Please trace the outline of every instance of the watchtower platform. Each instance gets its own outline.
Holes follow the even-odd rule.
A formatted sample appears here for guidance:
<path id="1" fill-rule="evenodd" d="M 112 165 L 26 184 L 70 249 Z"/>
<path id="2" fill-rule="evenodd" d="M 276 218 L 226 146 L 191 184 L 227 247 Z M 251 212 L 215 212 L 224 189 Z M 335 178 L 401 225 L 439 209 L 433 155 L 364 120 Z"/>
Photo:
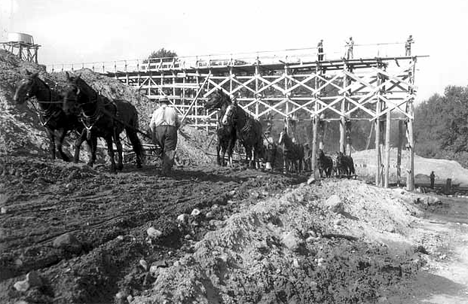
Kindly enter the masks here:
<path id="1" fill-rule="evenodd" d="M 8 33 L 7 40 L 6 42 L 0 42 L 0 46 L 4 49 L 17 56 L 22 60 L 38 64 L 38 50 L 41 46 L 35 43 L 32 35 L 21 33 Z"/>

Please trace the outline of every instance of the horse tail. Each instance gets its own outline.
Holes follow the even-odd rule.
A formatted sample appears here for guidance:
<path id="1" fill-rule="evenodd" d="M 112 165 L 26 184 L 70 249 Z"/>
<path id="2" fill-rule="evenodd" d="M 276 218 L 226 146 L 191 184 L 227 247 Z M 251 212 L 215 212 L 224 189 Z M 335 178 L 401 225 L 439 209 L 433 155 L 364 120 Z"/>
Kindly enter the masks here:
<path id="1" fill-rule="evenodd" d="M 143 162 L 144 156 L 144 151 L 142 143 L 137 134 L 137 130 L 139 129 L 138 118 L 138 114 L 135 108 L 135 110 L 130 121 L 129 122 L 129 126 L 125 126 L 126 133 L 132 145 L 134 151 L 136 155 L 137 165 L 139 167 L 141 167 L 141 163 Z"/>

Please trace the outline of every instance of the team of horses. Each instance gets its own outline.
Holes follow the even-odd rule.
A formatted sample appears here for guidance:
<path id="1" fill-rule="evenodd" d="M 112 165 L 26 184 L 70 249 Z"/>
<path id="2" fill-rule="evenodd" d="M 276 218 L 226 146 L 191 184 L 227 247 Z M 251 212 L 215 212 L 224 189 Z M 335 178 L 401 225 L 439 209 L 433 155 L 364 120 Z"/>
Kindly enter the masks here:
<path id="1" fill-rule="evenodd" d="M 271 137 L 264 135 L 262 128 L 262 124 L 239 105 L 236 100 L 230 97 L 229 94 L 222 89 L 218 89 L 212 93 L 210 98 L 205 104 L 205 109 L 209 112 L 218 110 L 217 134 L 217 162 L 219 166 L 233 165 L 233 153 L 237 140 L 242 145 L 245 151 L 245 160 L 248 167 L 257 168 L 263 168 L 262 163 L 273 164 L 277 153 L 277 146 Z M 283 162 L 283 167 L 284 173 L 293 172 L 304 172 L 306 168 L 305 164 L 311 161 L 307 159 L 307 150 L 304 145 L 297 143 L 288 134 L 286 127 L 279 133 L 278 145 L 282 146 Z M 352 157 L 338 151 L 334 157 L 326 156 L 322 150 L 319 150 L 317 157 L 317 163 L 321 177 L 330 177 L 334 176 L 338 177 L 355 175 L 354 165 Z"/>
<path id="2" fill-rule="evenodd" d="M 69 157 L 64 153 L 62 148 L 65 137 L 71 132 L 75 132 L 79 135 L 75 143 L 74 162 L 79 162 L 79 152 L 82 144 L 85 140 L 90 148 L 91 154 L 88 165 L 93 166 L 96 160 L 97 145 L 99 137 L 103 138 L 106 142 L 111 164 L 110 171 L 114 173 L 123 169 L 123 152 L 120 134 L 125 128 L 127 136 L 131 143 L 136 156 L 137 167 L 141 167 L 143 158 L 143 147 L 137 135 L 138 125 L 138 113 L 136 109 L 130 102 L 122 100 L 111 100 L 97 92 L 79 76 L 73 77 L 66 73 L 67 84 L 64 90 L 60 92 L 52 88 L 35 73 L 26 72 L 25 77 L 18 83 L 14 98 L 17 104 L 22 104 L 34 96 L 39 106 L 38 111 L 41 123 L 46 128 L 50 143 L 50 151 L 52 158 L 56 159 L 56 149 L 63 161 L 70 161 Z M 117 163 L 116 165 L 113 144 L 115 143 L 117 150 Z"/>
<path id="3" fill-rule="evenodd" d="M 136 156 L 136 166 L 141 169 L 144 156 L 143 146 L 138 136 L 138 113 L 136 108 L 128 101 L 117 99 L 110 99 L 98 92 L 79 76 L 71 76 L 66 72 L 66 86 L 62 91 L 58 91 L 55 86 L 51 87 L 35 73 L 27 71 L 25 77 L 18 83 L 14 98 L 17 104 L 22 104 L 34 97 L 39 105 L 37 109 L 41 123 L 46 129 L 49 140 L 49 148 L 52 159 L 56 158 L 56 151 L 64 162 L 71 160 L 63 150 L 63 143 L 66 136 L 72 132 L 78 134 L 74 144 L 74 153 L 73 162 L 78 163 L 81 144 L 86 141 L 90 151 L 88 165 L 93 166 L 96 160 L 98 138 L 103 138 L 107 145 L 107 150 L 110 160 L 110 171 L 114 173 L 123 169 L 123 150 L 120 134 L 125 130 Z M 233 153 L 237 141 L 244 147 L 248 167 L 260 169 L 263 163 L 274 164 L 277 153 L 277 146 L 273 139 L 263 133 L 261 122 L 246 111 L 222 89 L 217 89 L 205 103 L 205 108 L 208 112 L 218 110 L 217 139 L 217 162 L 219 166 L 233 165 Z M 286 127 L 279 135 L 278 145 L 283 146 L 283 166 L 284 172 L 304 172 L 307 153 L 303 145 L 295 142 L 288 134 Z M 333 157 L 327 156 L 320 149 L 317 156 L 317 163 L 321 177 L 342 176 L 350 176 L 355 174 L 352 157 L 339 152 Z M 114 143 L 117 151 L 117 161 L 115 160 Z"/>

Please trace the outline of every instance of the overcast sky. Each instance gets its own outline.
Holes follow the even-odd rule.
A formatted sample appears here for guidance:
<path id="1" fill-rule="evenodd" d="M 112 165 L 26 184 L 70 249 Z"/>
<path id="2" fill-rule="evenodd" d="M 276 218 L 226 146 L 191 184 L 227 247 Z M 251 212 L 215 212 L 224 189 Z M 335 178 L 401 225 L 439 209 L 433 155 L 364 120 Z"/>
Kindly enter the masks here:
<path id="1" fill-rule="evenodd" d="M 319 39 L 324 39 L 325 51 L 340 51 L 345 39 L 352 35 L 356 44 L 354 57 L 359 57 L 359 44 L 370 44 L 404 42 L 410 33 L 414 38 L 413 55 L 430 55 L 418 60 L 416 78 L 418 89 L 418 101 L 425 100 L 435 93 L 442 94 L 447 85 L 468 85 L 467 69 L 468 65 L 468 40 L 465 33 L 468 28 L 468 0 L 422 1 L 400 0 L 385 1 L 371 0 L 329 0 L 325 1 L 303 0 L 274 1 L 270 0 L 237 0 L 233 1 L 209 0 L 135 0 L 131 1 L 113 0 L 0 0 L 1 41 L 5 41 L 9 32 L 20 32 L 32 35 L 36 43 L 41 45 L 38 56 L 40 63 L 48 65 L 55 64 L 110 61 L 128 59 L 143 59 L 153 51 L 163 48 L 174 51 L 180 56 L 239 53 L 315 47 Z"/>

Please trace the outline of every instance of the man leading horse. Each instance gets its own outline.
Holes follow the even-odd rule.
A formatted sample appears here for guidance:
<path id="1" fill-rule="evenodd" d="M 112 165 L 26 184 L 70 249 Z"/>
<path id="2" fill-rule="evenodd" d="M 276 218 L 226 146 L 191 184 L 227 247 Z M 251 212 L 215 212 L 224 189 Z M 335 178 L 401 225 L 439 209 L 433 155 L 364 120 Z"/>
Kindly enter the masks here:
<path id="1" fill-rule="evenodd" d="M 177 142 L 177 131 L 180 126 L 179 116 L 174 108 L 169 106 L 170 102 L 166 96 L 159 99 L 160 107 L 153 112 L 150 124 L 150 129 L 152 134 L 153 142 L 161 148 L 162 166 L 161 175 L 168 175 L 172 170 Z"/>

